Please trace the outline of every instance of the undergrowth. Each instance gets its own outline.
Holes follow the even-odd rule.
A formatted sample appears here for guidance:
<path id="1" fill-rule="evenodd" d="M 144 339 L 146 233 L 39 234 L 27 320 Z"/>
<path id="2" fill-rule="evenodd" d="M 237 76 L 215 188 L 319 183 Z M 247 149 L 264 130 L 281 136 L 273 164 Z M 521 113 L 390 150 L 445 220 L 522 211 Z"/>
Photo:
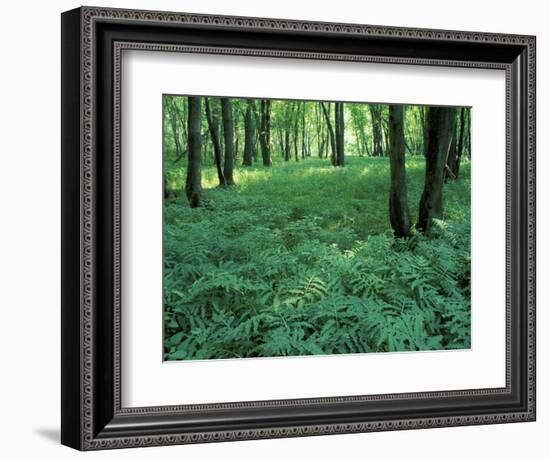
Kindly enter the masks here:
<path id="1" fill-rule="evenodd" d="M 174 360 L 452 349 L 470 348 L 470 260 L 469 163 L 463 164 L 461 180 L 445 185 L 445 215 L 430 238 L 417 234 L 406 240 L 395 240 L 390 230 L 387 213 L 389 166 L 387 158 L 349 158 L 344 168 L 333 168 L 325 162 L 313 160 L 289 164 L 277 164 L 267 171 L 261 167 L 236 171 L 237 186 L 231 189 L 215 188 L 215 171 L 208 169 L 204 173 L 205 206 L 197 209 L 188 208 L 183 193 L 167 200 L 164 212 L 164 288 L 165 360 Z M 407 158 L 409 202 L 413 216 L 423 186 L 423 159 Z M 180 169 L 174 168 L 168 173 L 170 187 L 181 190 L 183 176 Z"/>

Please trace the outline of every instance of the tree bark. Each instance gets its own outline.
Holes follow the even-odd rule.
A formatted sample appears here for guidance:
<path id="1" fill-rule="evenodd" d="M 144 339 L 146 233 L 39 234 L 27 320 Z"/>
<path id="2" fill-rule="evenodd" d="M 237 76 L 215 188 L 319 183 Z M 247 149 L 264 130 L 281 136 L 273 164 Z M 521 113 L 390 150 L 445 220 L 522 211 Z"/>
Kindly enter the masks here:
<path id="1" fill-rule="evenodd" d="M 235 184 L 233 176 L 234 160 L 234 127 L 233 120 L 232 103 L 230 98 L 221 98 L 222 112 L 223 127 L 224 141 L 224 167 L 223 172 L 227 186 L 231 186 Z"/>
<path id="2" fill-rule="evenodd" d="M 307 148 L 306 127 L 305 129 L 306 124 L 305 120 L 306 114 L 306 102 L 302 102 L 301 124 L 301 151 L 302 159 L 306 159 L 305 158 L 307 154 Z"/>
<path id="3" fill-rule="evenodd" d="M 450 145 L 445 159 L 444 174 L 444 182 L 446 182 L 450 179 L 454 179 L 455 177 L 453 171 L 453 167 L 452 161 L 453 163 L 456 153 L 457 143 L 456 120 L 455 122 L 455 127 L 453 130 Z"/>
<path id="4" fill-rule="evenodd" d="M 461 159 L 464 146 L 465 125 L 466 119 L 466 112 L 467 108 L 461 108 L 460 111 L 459 121 L 460 121 L 456 136 L 450 151 L 449 158 L 447 162 L 448 169 L 446 175 L 446 179 L 456 180 L 458 179 Z"/>
<path id="5" fill-rule="evenodd" d="M 411 224 L 408 206 L 407 195 L 405 160 L 404 110 L 403 105 L 389 105 L 389 133 L 390 141 L 389 150 L 391 174 L 389 205 L 389 210 L 390 222 L 396 237 L 409 237 Z"/>
<path id="6" fill-rule="evenodd" d="M 291 154 L 290 152 L 291 148 L 290 143 L 290 132 L 288 128 L 285 129 L 284 138 L 284 158 L 287 163 L 290 159 Z"/>
<path id="7" fill-rule="evenodd" d="M 166 173 L 166 171 L 164 171 L 163 176 L 163 194 L 165 199 L 169 198 L 170 196 L 170 192 L 168 188 Z"/>
<path id="8" fill-rule="evenodd" d="M 319 104 L 315 102 L 314 106 L 316 129 L 317 153 L 319 158 L 322 159 L 323 157 L 323 136 L 324 136 L 322 128 L 322 121 Z"/>
<path id="9" fill-rule="evenodd" d="M 335 127 L 336 147 L 336 151 L 335 164 L 333 165 L 340 166 L 344 166 L 344 104 L 341 102 L 337 102 L 335 105 Z"/>
<path id="10" fill-rule="evenodd" d="M 294 155 L 296 163 L 299 159 L 298 154 L 298 130 L 299 118 L 300 106 L 300 102 L 288 102 L 293 104 L 293 137 Z"/>
<path id="11" fill-rule="evenodd" d="M 465 124 L 464 145 L 464 149 L 463 154 L 466 153 L 466 155 L 470 160 L 471 158 L 471 111 L 472 110 L 468 109 L 465 114 Z"/>
<path id="12" fill-rule="evenodd" d="M 384 143 L 383 150 L 383 155 L 384 155 L 388 154 L 389 144 L 389 128 L 383 117 L 381 112 L 382 131 L 383 135 L 383 145 Z"/>
<path id="13" fill-rule="evenodd" d="M 428 131 L 428 141 L 426 151 L 426 169 L 424 189 L 419 204 L 419 215 L 417 225 L 418 230 L 427 234 L 431 232 L 434 218 L 441 218 L 443 213 L 443 193 L 444 171 L 445 163 L 452 139 L 456 121 L 456 109 L 447 107 L 429 107 L 427 115 Z"/>
<path id="14" fill-rule="evenodd" d="M 201 97 L 188 97 L 188 161 L 186 183 L 185 191 L 191 208 L 199 207 L 201 203 L 202 188 L 201 185 L 201 144 L 202 142 L 200 129 L 201 111 Z"/>
<path id="15" fill-rule="evenodd" d="M 235 142 L 234 149 L 233 161 L 235 165 L 238 161 L 239 153 L 240 149 L 239 138 L 240 140 L 239 130 L 237 129 L 234 133 Z M 235 124 L 235 128 L 237 128 L 237 127 Z"/>
<path id="16" fill-rule="evenodd" d="M 170 123 L 175 145 L 175 156 L 177 160 L 181 159 L 184 156 L 185 152 L 182 147 L 180 137 L 178 134 L 177 125 L 178 125 L 177 114 L 177 108 L 174 101 L 172 97 L 165 99 L 167 103 L 167 109 L 170 121 Z"/>
<path id="17" fill-rule="evenodd" d="M 218 116 L 212 112 L 209 99 L 208 97 L 205 97 L 205 106 L 206 116 L 208 127 L 210 133 L 214 151 L 214 157 L 217 173 L 219 184 L 222 188 L 226 186 L 226 182 L 222 167 L 222 154 L 219 136 L 219 125 Z"/>
<path id="18" fill-rule="evenodd" d="M 428 146 L 429 136 L 429 132 L 428 113 L 429 107 L 423 106 L 425 107 L 420 107 L 421 119 L 422 125 L 423 153 L 425 157 L 426 155 Z"/>
<path id="19" fill-rule="evenodd" d="M 381 115 L 381 105 L 369 105 L 369 109 L 371 114 L 371 118 L 373 137 L 373 142 L 372 155 L 380 157 L 384 155 L 383 144 L 382 118 Z"/>
<path id="20" fill-rule="evenodd" d="M 261 119 L 260 144 L 262 156 L 262 161 L 264 166 L 271 166 L 272 162 L 270 152 L 270 126 L 271 104 L 270 100 L 263 99 L 261 102 Z"/>
<path id="21" fill-rule="evenodd" d="M 243 157 L 243 166 L 252 166 L 253 151 L 254 141 L 253 137 L 254 133 L 253 117 L 253 113 L 254 101 L 249 99 L 245 102 L 247 103 L 244 122 L 245 120 L 245 141 Z"/>
<path id="22" fill-rule="evenodd" d="M 329 141 L 331 149 L 331 163 L 336 166 L 336 161 L 337 151 L 335 134 L 330 120 L 330 113 L 326 108 L 323 102 L 321 102 L 321 107 L 324 114 L 329 134 Z"/>
<path id="23" fill-rule="evenodd" d="M 284 160 L 285 153 L 284 140 L 283 130 L 280 126 L 277 130 L 277 136 L 278 140 L 279 150 L 281 152 L 281 156 Z"/>

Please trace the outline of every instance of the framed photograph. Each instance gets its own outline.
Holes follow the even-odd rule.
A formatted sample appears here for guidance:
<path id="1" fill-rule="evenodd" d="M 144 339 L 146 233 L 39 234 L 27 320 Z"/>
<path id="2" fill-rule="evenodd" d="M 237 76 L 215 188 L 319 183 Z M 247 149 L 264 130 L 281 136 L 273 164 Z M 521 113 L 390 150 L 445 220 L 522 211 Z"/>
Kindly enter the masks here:
<path id="1" fill-rule="evenodd" d="M 62 14 L 62 444 L 84 450 L 514 422 L 535 420 L 535 37 L 529 36 L 82 7 Z"/>

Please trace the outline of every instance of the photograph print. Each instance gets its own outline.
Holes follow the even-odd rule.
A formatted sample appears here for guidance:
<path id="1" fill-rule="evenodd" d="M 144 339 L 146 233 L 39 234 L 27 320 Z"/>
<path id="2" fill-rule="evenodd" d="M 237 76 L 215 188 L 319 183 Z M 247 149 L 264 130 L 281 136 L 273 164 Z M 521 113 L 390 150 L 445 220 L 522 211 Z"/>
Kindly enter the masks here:
<path id="1" fill-rule="evenodd" d="M 163 287 L 164 361 L 171 361 L 351 354 L 380 352 L 458 350 L 470 349 L 471 333 L 470 287 L 471 237 L 470 213 L 471 107 L 404 105 L 338 101 L 262 99 L 192 95 L 163 95 Z"/>

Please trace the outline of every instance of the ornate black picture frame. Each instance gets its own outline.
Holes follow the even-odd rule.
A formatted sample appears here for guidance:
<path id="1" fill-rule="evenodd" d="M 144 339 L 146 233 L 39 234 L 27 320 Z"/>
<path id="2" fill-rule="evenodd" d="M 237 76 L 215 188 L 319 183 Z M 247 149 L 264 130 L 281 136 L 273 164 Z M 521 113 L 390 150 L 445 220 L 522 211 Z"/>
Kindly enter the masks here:
<path id="1" fill-rule="evenodd" d="M 527 421 L 535 421 L 535 37 L 527 36 L 326 23 L 82 7 L 62 14 L 62 444 L 84 450 L 422 428 Z M 359 396 L 133 408 L 121 407 L 120 320 L 120 56 L 123 49 L 318 59 L 502 69 L 506 72 L 507 163 L 506 180 L 506 319 L 506 388 Z"/>

